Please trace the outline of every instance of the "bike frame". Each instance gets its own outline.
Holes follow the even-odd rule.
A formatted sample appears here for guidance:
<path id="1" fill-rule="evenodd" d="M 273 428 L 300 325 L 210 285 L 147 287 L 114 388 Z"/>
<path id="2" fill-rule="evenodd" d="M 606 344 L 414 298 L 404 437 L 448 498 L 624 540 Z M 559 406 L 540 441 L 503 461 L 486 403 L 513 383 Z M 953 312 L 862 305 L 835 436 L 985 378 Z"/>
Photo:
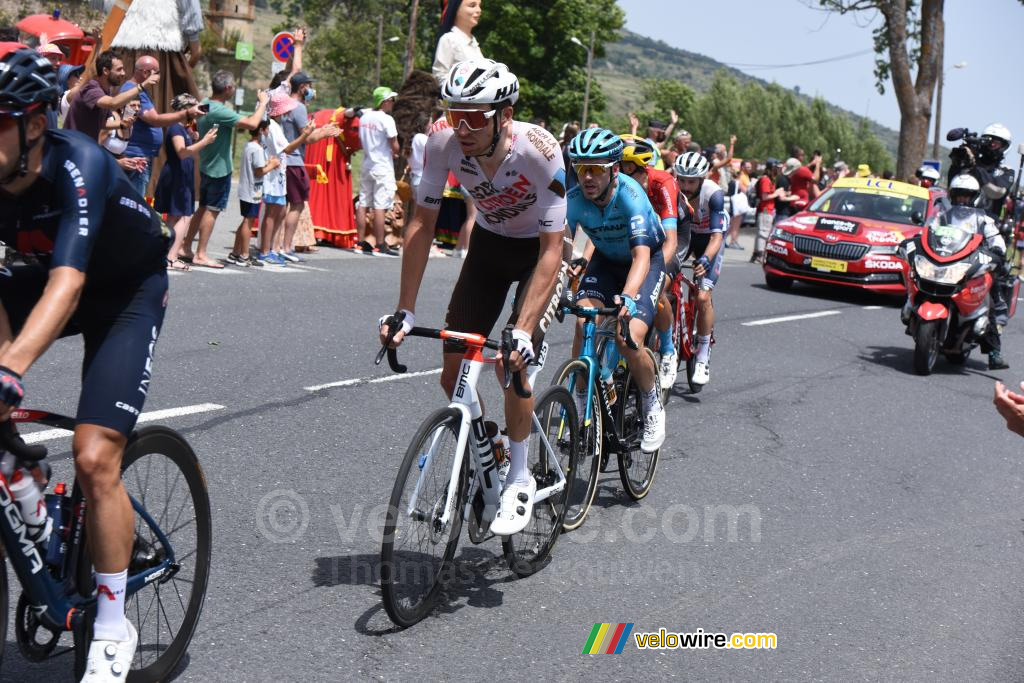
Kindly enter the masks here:
<path id="1" fill-rule="evenodd" d="M 27 536 L 28 531 L 19 506 L 11 494 L 7 478 L 0 472 L 0 536 L 5 552 L 36 615 L 51 630 L 72 630 L 79 625 L 88 610 L 96 601 L 95 597 L 86 598 L 79 594 L 74 584 L 75 568 L 78 557 L 83 550 L 82 543 L 86 506 L 80 487 L 76 481 L 71 496 L 71 521 L 67 532 L 68 544 L 63 566 L 59 569 L 51 568 L 45 563 L 44 553 Z M 166 552 L 166 556 L 159 565 L 129 577 L 126 586 L 126 598 L 172 571 L 175 564 L 174 550 L 166 536 L 146 510 L 133 498 L 129 496 L 133 509 L 152 531 Z M 16 423 L 36 423 L 73 431 L 76 422 L 71 418 L 42 411 L 16 410 L 10 419 Z M 59 576 L 54 578 L 53 572 L 58 572 Z"/>
<path id="2" fill-rule="evenodd" d="M 461 417 L 454 460 L 448 486 L 445 509 L 439 521 L 442 526 L 447 526 L 455 512 L 453 508 L 467 447 L 472 455 L 473 487 L 480 486 L 485 506 L 483 522 L 492 522 L 497 513 L 501 492 L 494 456 L 494 448 L 484 425 L 483 410 L 476 387 L 484 365 L 494 365 L 497 359 L 484 357 L 482 351 L 488 339 L 481 335 L 441 330 L 441 339 L 459 340 L 467 346 L 460 367 L 459 378 L 449 406 L 459 412 Z M 565 475 L 546 436 L 541 429 L 538 417 L 532 413 L 533 432 L 538 435 L 558 475 L 557 481 L 553 485 L 535 492 L 534 504 L 560 493 L 566 486 Z M 413 515 L 422 483 L 429 474 L 440 435 L 435 436 L 429 450 L 423 457 L 420 473 L 406 511 L 406 515 Z M 538 356 L 538 363 L 531 366 L 528 375 L 531 384 L 543 365 L 547 347 L 546 341 Z M 463 513 L 467 518 L 475 489 L 471 487 Z"/>

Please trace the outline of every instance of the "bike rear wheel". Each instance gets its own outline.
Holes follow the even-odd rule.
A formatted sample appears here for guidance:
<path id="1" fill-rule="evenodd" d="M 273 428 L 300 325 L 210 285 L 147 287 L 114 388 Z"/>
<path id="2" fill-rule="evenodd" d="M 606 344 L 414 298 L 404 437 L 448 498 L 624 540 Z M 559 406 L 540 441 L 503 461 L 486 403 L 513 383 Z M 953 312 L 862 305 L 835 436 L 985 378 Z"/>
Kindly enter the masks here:
<path id="1" fill-rule="evenodd" d="M 440 591 L 449 578 L 462 524 L 463 510 L 467 494 L 469 466 L 468 457 L 463 459 L 452 505 L 448 505 L 448 491 L 454 464 L 458 454 L 457 446 L 462 417 L 460 410 L 450 407 L 439 410 L 425 420 L 416 433 L 406 453 L 395 482 L 387 512 L 381 555 L 381 586 L 385 610 L 395 624 L 404 628 L 419 622 L 429 613 Z M 450 511 L 447 523 L 440 522 L 446 509 Z"/>
<path id="2" fill-rule="evenodd" d="M 643 392 L 635 382 L 632 373 L 628 373 L 625 379 L 616 417 L 618 430 L 623 446 L 618 455 L 620 478 L 627 493 L 634 500 L 640 500 L 648 494 L 654 481 L 660 450 L 652 453 L 642 452 L 641 444 L 645 420 L 643 408 Z M 650 349 L 645 349 L 653 362 L 654 356 Z M 654 382 L 658 382 L 656 372 Z"/>
<path id="3" fill-rule="evenodd" d="M 566 472 L 566 478 L 571 485 L 569 496 L 566 500 L 566 509 L 563 521 L 563 530 L 570 531 L 577 528 L 583 524 L 596 493 L 601 458 L 603 437 L 603 415 L 595 395 L 591 419 L 588 424 L 584 424 L 585 413 L 580 414 L 581 409 L 585 409 L 586 388 L 589 377 L 587 365 L 583 361 L 570 359 L 561 366 L 552 380 L 552 384 L 566 387 L 572 397 L 578 411 L 580 444 L 577 450 L 577 461 L 572 470 Z M 577 392 L 583 390 L 582 398 Z"/>
<path id="4" fill-rule="evenodd" d="M 559 467 L 566 476 L 565 488 L 561 492 L 535 504 L 530 522 L 522 532 L 503 538 L 503 550 L 510 569 L 520 577 L 529 576 L 545 566 L 563 525 L 567 499 L 571 496 L 572 481 L 568 474 L 578 467 L 577 454 L 579 443 L 579 420 L 572 397 L 564 386 L 551 386 L 537 398 L 534 411 L 540 423 L 540 435 L 533 424 L 527 463 L 529 472 L 536 479 L 538 491 L 551 486 L 558 481 L 558 471 L 551 459 L 557 458 Z M 541 434 L 545 437 L 552 450 L 545 446 Z"/>
<path id="5" fill-rule="evenodd" d="M 149 583 L 125 599 L 126 615 L 138 627 L 139 643 L 127 680 L 132 683 L 164 680 L 169 677 L 187 650 L 203 608 L 209 575 L 212 544 L 212 522 L 206 480 L 194 451 L 182 436 L 169 428 L 154 426 L 138 430 L 127 443 L 122 466 L 122 480 L 129 495 L 140 504 L 170 544 L 165 545 L 147 522 L 139 514 L 135 514 L 135 538 L 128 572 L 129 578 L 159 564 L 172 553 L 177 570 Z"/>

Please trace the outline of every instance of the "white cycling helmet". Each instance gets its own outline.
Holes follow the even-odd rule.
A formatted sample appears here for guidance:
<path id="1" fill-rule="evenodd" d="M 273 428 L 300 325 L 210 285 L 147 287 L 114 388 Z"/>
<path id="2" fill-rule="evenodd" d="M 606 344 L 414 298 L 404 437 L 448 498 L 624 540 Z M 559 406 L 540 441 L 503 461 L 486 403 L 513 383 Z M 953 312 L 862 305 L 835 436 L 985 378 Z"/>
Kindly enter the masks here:
<path id="1" fill-rule="evenodd" d="M 1000 123 L 992 123 L 985 128 L 982 135 L 994 138 L 999 138 L 1005 142 L 1005 147 L 1008 148 L 1013 137 L 1007 127 Z"/>
<path id="2" fill-rule="evenodd" d="M 955 190 L 966 192 L 980 193 L 980 185 L 977 179 L 972 175 L 964 173 L 954 177 L 949 186 L 950 193 Z"/>
<path id="3" fill-rule="evenodd" d="M 514 105 L 519 97 L 519 83 L 517 78 L 504 64 L 488 59 L 473 59 L 459 62 L 452 66 L 441 87 L 441 99 L 450 104 L 467 104 L 471 105 L 509 103 Z"/>
<path id="4" fill-rule="evenodd" d="M 673 170 L 678 178 L 702 178 L 706 177 L 710 169 L 710 165 L 707 159 L 703 155 L 698 152 L 688 152 L 677 157 L 673 165 Z"/>

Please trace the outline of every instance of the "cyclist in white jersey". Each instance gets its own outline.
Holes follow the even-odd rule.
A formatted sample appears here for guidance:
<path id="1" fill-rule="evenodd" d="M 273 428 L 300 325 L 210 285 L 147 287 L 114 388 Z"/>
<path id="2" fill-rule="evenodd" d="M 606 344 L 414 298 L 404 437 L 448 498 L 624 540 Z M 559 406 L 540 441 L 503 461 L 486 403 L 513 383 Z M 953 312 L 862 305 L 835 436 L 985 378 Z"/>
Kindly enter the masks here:
<path id="1" fill-rule="evenodd" d="M 724 194 L 720 186 L 706 177 L 710 168 L 708 160 L 697 152 L 689 152 L 678 157 L 673 167 L 680 190 L 679 225 L 689 227 L 689 239 L 686 245 L 681 235 L 679 242 L 678 263 L 682 262 L 691 254 L 695 257 L 694 276 L 699 285 L 697 300 L 698 313 L 697 350 L 693 381 L 697 385 L 707 384 L 710 377 L 710 349 L 714 320 L 712 292 L 719 278 L 723 259 L 724 236 L 729 220 L 724 208 Z"/>
<path id="2" fill-rule="evenodd" d="M 501 312 L 511 284 L 517 283 L 514 311 L 508 321 L 517 346 L 510 359 L 511 371 L 521 371 L 539 347 L 558 301 L 552 296 L 561 271 L 566 208 L 564 163 L 558 142 L 543 128 L 512 119 L 520 83 L 504 64 L 478 59 L 454 64 L 441 87 L 449 128 L 431 133 L 425 149 L 425 165 L 417 193 L 415 214 L 406 229 L 398 309 L 406 313 L 401 332 L 395 335 L 393 345 L 397 346 L 415 323 L 414 309 L 433 238 L 445 183 L 451 171 L 478 209 L 477 226 L 472 232 L 469 251 L 449 303 L 445 326 L 451 330 L 489 335 Z M 497 516 L 489 529 L 499 536 L 521 532 L 531 518 L 536 482 L 526 469 L 533 399 L 520 399 L 511 389 L 505 392 L 505 412 L 510 443 L 510 465 Z M 449 397 L 454 390 L 462 353 L 446 346 L 440 383 Z M 502 380 L 500 363 L 495 366 Z M 381 341 L 387 340 L 382 327 Z"/>

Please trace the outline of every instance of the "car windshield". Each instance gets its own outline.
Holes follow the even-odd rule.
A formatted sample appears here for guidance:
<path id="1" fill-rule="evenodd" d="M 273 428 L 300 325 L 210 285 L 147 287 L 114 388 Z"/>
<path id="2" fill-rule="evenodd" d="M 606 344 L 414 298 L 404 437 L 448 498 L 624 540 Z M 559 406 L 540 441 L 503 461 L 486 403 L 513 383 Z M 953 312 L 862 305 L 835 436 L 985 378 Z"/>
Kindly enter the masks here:
<path id="1" fill-rule="evenodd" d="M 917 211 L 924 217 L 927 209 L 927 199 L 865 190 L 860 188 L 838 188 L 832 187 L 820 196 L 810 207 L 811 211 L 913 225 L 912 216 Z"/>

